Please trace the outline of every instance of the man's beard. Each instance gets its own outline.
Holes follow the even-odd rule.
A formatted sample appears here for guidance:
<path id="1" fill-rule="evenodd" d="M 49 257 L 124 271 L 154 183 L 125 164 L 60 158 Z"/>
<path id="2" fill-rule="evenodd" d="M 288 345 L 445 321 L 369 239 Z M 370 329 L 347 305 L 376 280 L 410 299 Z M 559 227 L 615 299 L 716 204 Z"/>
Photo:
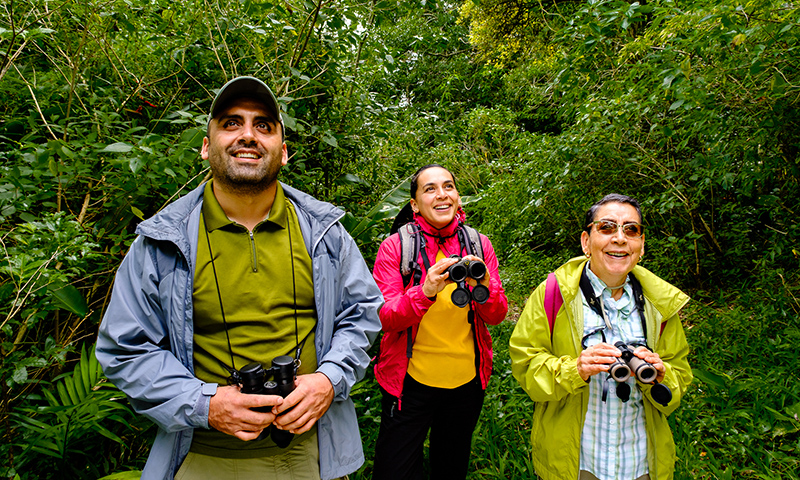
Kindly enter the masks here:
<path id="1" fill-rule="evenodd" d="M 271 152 L 258 148 L 258 153 L 262 158 L 262 162 L 257 165 L 238 164 L 233 161 L 233 152 L 239 147 L 231 147 L 229 152 L 221 151 L 214 149 L 209 149 L 209 161 L 214 181 L 229 192 L 244 195 L 254 195 L 266 191 L 277 179 L 281 164 L 282 148 Z"/>

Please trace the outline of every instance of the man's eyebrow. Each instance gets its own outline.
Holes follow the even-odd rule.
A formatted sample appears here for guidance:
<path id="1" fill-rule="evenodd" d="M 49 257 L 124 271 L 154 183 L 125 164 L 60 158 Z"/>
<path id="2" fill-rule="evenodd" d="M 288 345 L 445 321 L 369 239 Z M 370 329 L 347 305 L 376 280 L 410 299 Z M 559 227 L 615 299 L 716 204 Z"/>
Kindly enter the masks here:
<path id="1" fill-rule="evenodd" d="M 239 114 L 235 114 L 224 114 L 220 116 L 218 122 L 223 123 L 224 121 L 231 120 L 243 121 L 244 116 Z M 259 115 L 254 118 L 254 122 L 264 122 L 270 124 L 278 123 L 274 120 L 271 120 L 269 116 L 265 115 Z"/>
<path id="2" fill-rule="evenodd" d="M 224 122 L 222 121 L 233 119 L 240 120 L 243 118 L 242 115 L 234 114 L 224 114 L 219 117 L 219 122 Z"/>

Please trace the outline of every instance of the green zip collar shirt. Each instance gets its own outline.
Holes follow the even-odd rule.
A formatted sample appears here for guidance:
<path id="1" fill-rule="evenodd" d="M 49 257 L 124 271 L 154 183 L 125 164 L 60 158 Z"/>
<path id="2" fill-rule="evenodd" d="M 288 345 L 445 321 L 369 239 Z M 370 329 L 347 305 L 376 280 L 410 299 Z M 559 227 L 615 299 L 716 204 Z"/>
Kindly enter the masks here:
<path id="1" fill-rule="evenodd" d="M 259 362 L 268 369 L 273 358 L 283 355 L 295 357 L 298 345 L 302 345 L 301 362 L 298 374 L 313 373 L 317 368 L 314 346 L 314 333 L 316 318 L 311 262 L 293 206 L 286 198 L 279 184 L 269 217 L 256 225 L 252 232 L 228 218 L 214 195 L 211 181 L 205 187 L 199 233 L 193 295 L 194 311 L 194 374 L 203 381 L 226 384 L 229 373 L 223 365 L 239 369 L 252 362 Z M 195 435 L 191 450 L 209 455 L 236 457 L 270 455 L 276 447 L 269 441 L 245 442 L 219 432 L 198 430 Z"/>

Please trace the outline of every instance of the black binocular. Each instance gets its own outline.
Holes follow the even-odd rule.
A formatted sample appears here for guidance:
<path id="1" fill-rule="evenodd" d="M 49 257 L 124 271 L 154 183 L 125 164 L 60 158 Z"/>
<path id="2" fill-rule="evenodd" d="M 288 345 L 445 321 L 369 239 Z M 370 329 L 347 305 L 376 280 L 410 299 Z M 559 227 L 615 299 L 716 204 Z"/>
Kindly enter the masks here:
<path id="1" fill-rule="evenodd" d="M 247 394 L 278 395 L 284 398 L 294 391 L 297 367 L 294 358 L 284 355 L 272 359 L 271 368 L 266 371 L 259 362 L 251 363 L 242 368 L 239 372 L 241 384 L 241 392 Z M 259 441 L 269 435 L 278 447 L 285 448 L 289 445 L 293 437 L 292 433 L 272 427 L 264 430 L 258 438 Z M 257 407 L 253 410 L 264 412 L 270 412 L 271 406 Z M 270 376 L 274 380 L 267 380 Z"/>
<path id="2" fill-rule="evenodd" d="M 451 295 L 451 300 L 453 304 L 461 308 L 467 306 L 472 299 L 481 305 L 488 300 L 490 293 L 488 288 L 480 283 L 470 290 L 467 286 L 466 280 L 469 278 L 479 281 L 485 277 L 486 271 L 486 265 L 482 262 L 461 258 L 459 261 L 450 266 L 447 271 L 450 279 L 458 285 Z M 450 258 L 459 258 L 458 256 L 454 255 Z"/>
<path id="3" fill-rule="evenodd" d="M 656 381 L 657 375 L 657 370 L 653 365 L 635 355 L 631 346 L 623 342 L 619 341 L 614 344 L 621 352 L 621 358 L 617 358 L 609 367 L 609 374 L 618 384 L 616 394 L 624 402 L 628 400 L 630 396 L 630 386 L 625 381 L 633 375 L 642 383 L 652 384 L 651 393 L 653 400 L 665 407 L 672 400 L 672 394 L 669 388 L 665 385 L 661 384 Z"/>

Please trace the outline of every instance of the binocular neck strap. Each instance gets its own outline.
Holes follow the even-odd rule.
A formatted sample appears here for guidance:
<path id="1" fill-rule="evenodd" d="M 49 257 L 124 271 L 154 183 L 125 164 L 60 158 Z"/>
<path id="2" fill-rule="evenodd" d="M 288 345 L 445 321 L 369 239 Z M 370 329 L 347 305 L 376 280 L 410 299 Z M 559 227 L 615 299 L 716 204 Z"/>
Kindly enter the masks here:
<path id="1" fill-rule="evenodd" d="M 580 289 L 590 308 L 598 315 L 602 318 L 607 328 L 611 329 L 612 328 L 605 313 L 602 300 L 596 295 L 587 274 L 587 270 L 589 267 L 589 262 L 587 262 L 581 274 L 579 285 Z"/>
<path id="2" fill-rule="evenodd" d="M 239 374 L 235 366 L 235 362 L 230 339 L 229 332 L 223 305 L 213 253 L 204 213 L 201 208 L 201 214 L 203 221 L 202 227 L 205 232 L 209 254 L 217 292 L 221 315 L 227 341 L 231 363 L 230 368 L 219 359 L 221 364 L 227 372 L 231 374 L 230 381 L 235 381 Z M 291 230 L 291 225 L 287 225 L 287 231 L 289 238 L 289 244 L 292 276 L 293 298 L 296 348 L 295 355 L 295 363 L 298 367 L 300 363 L 300 357 L 303 346 L 308 337 L 304 338 L 303 342 L 299 342 L 296 284 L 296 279 Z"/>
<path id="3" fill-rule="evenodd" d="M 204 212 L 201 206 L 201 213 L 203 221 L 202 227 L 205 233 L 210 258 L 217 292 L 220 309 L 230 355 L 231 363 L 229 368 L 220 360 L 220 362 L 231 375 L 230 378 L 233 382 L 237 376 L 238 378 L 238 372 L 235 367 L 235 363 L 232 351 L 231 343 L 222 301 L 214 259 L 214 255 L 212 249 Z"/>

